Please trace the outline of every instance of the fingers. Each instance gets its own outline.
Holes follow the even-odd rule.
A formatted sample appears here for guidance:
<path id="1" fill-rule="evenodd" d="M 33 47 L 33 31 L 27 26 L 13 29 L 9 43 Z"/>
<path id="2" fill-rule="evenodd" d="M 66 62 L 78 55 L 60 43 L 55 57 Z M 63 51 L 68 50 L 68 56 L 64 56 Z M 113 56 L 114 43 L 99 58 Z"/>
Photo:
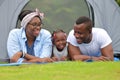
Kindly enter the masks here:
<path id="1" fill-rule="evenodd" d="M 110 58 L 103 56 L 99 56 L 101 57 L 94 57 L 93 60 L 98 61 L 111 61 Z"/>
<path id="2" fill-rule="evenodd" d="M 53 61 L 58 61 L 60 60 L 56 57 L 52 57 Z"/>
<path id="3" fill-rule="evenodd" d="M 53 59 L 49 58 L 45 57 L 47 58 L 42 58 L 42 62 L 53 62 Z"/>
<path id="4" fill-rule="evenodd" d="M 63 56 L 63 58 L 62 56 L 60 60 L 63 61 L 67 61 L 67 57 L 65 56 Z"/>
<path id="5" fill-rule="evenodd" d="M 47 62 L 54 62 L 54 60 L 50 58 L 49 59 L 48 57 Z"/>

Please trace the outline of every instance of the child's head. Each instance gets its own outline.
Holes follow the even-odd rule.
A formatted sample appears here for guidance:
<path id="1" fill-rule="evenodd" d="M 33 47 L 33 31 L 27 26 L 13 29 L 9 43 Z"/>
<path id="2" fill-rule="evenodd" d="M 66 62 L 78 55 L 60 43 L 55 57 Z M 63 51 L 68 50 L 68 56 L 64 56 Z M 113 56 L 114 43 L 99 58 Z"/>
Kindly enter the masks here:
<path id="1" fill-rule="evenodd" d="M 62 51 L 66 45 L 67 41 L 65 40 L 67 40 L 67 36 L 65 32 L 64 31 L 59 29 L 59 30 L 54 31 L 52 35 L 52 39 L 53 43 L 59 51 Z"/>

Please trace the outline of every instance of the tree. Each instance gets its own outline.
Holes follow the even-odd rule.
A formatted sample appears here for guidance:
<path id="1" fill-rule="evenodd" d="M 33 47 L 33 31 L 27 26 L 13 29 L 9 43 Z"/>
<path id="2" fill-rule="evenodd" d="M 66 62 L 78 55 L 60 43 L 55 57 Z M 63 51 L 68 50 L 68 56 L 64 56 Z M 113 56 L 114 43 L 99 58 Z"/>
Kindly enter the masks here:
<path id="1" fill-rule="evenodd" d="M 115 0 L 118 4 L 120 7 L 120 0 Z"/>

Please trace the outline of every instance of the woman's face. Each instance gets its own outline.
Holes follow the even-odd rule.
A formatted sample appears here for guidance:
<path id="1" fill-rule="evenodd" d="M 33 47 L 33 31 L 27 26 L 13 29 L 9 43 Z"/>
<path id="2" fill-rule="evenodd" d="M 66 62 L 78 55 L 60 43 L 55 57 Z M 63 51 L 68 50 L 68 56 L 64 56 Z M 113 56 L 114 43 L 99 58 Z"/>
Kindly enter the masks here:
<path id="1" fill-rule="evenodd" d="M 39 17 L 35 17 L 27 24 L 26 29 L 27 36 L 28 35 L 33 37 L 37 37 L 39 34 L 41 27 L 41 22 Z"/>
<path id="2" fill-rule="evenodd" d="M 54 44 L 60 52 L 61 51 L 62 51 L 66 45 L 67 42 L 66 41 L 67 37 L 66 37 L 65 33 L 60 32 L 55 34 Z"/>

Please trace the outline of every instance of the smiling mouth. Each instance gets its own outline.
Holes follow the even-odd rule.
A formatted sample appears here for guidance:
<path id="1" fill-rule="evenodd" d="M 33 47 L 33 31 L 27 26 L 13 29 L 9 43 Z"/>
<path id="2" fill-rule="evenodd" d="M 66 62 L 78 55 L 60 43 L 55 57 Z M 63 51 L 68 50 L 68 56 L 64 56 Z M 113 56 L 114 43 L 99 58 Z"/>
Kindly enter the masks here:
<path id="1" fill-rule="evenodd" d="M 77 43 L 82 43 L 82 39 L 76 39 L 77 41 Z"/>

